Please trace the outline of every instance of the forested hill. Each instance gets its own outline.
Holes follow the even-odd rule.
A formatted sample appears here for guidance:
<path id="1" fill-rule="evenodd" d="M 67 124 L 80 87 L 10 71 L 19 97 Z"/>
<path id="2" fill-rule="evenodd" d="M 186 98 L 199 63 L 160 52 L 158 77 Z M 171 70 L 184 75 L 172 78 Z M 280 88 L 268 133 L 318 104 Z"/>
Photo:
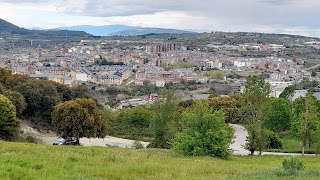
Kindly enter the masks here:
<path id="1" fill-rule="evenodd" d="M 17 35 L 30 35 L 49 36 L 70 36 L 75 37 L 75 36 L 80 37 L 89 36 L 93 36 L 83 31 L 79 31 L 61 30 L 31 30 L 23 28 L 21 28 L 13 24 L 2 19 L 0 19 L 0 34 Z"/>

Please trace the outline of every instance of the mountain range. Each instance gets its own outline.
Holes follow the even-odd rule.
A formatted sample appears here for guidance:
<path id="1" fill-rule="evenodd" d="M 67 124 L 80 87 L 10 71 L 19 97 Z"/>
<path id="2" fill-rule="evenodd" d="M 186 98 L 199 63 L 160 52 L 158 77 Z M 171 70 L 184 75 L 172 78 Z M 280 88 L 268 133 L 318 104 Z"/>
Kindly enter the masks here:
<path id="1" fill-rule="evenodd" d="M 25 35 L 29 35 L 46 36 L 50 36 L 55 37 L 60 36 L 75 36 L 79 37 L 88 36 L 93 36 L 83 31 L 78 31 L 60 30 L 31 30 L 19 27 L 13 24 L 2 19 L 0 19 L 0 34 L 8 34 Z"/>
<path id="2" fill-rule="evenodd" d="M 8 34 L 31 35 L 54 36 L 76 36 L 80 37 L 87 36 L 109 36 L 113 35 L 124 36 L 131 36 L 151 34 L 195 34 L 196 32 L 185 30 L 170 29 L 160 28 L 155 28 L 135 26 L 117 25 L 93 26 L 88 25 L 78 26 L 62 27 L 54 29 L 49 30 L 45 30 L 37 28 L 29 29 L 22 28 L 15 25 L 0 18 L 0 33 L 2 34 L 6 33 Z"/>
<path id="3" fill-rule="evenodd" d="M 126 36 L 134 36 L 138 35 L 155 34 L 192 34 L 196 33 L 196 32 L 184 30 L 171 29 L 161 28 L 156 28 L 142 27 L 136 26 L 116 25 L 112 25 L 96 26 L 82 25 L 84 26 L 80 26 L 62 27 L 56 29 L 63 30 L 71 30 L 84 31 L 93 35 L 98 36 L 109 36 L 113 35 Z"/>

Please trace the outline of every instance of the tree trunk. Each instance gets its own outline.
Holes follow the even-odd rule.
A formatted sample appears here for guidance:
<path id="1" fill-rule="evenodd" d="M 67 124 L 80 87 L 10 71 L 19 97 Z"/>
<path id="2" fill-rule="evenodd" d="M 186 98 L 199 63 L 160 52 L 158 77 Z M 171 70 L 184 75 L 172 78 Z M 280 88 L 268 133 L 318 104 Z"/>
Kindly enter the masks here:
<path id="1" fill-rule="evenodd" d="M 302 156 L 304 156 L 305 150 L 305 146 L 303 142 L 302 144 Z"/>

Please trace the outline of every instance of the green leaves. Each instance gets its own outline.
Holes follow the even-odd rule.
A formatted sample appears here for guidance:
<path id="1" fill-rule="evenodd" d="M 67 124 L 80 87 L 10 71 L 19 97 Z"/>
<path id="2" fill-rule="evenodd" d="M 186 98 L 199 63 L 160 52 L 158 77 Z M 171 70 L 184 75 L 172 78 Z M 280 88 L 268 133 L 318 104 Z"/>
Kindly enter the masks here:
<path id="1" fill-rule="evenodd" d="M 87 138 L 95 137 L 102 138 L 106 136 L 106 122 L 101 119 L 96 103 L 93 99 L 77 99 L 58 104 L 54 109 L 52 116 L 52 123 L 57 134 L 63 137 L 75 137 L 79 138 L 84 137 L 89 137 Z"/>
<path id="2" fill-rule="evenodd" d="M 270 85 L 270 84 L 265 82 L 261 77 L 256 76 L 252 76 L 250 75 L 247 79 L 247 80 L 245 84 L 245 89 L 244 93 L 247 95 L 254 95 L 259 96 L 268 97 L 271 92 Z"/>
<path id="3" fill-rule="evenodd" d="M 190 110 L 183 113 L 182 118 L 183 132 L 177 134 L 173 143 L 173 148 L 177 151 L 183 153 L 181 154 L 199 156 L 208 155 L 225 159 L 229 156 L 230 153 L 228 149 L 231 142 L 233 136 L 233 132 L 231 128 L 224 122 L 225 120 L 224 114 L 222 111 L 218 111 L 212 112 L 209 107 L 208 103 L 204 102 L 197 102 Z"/>
<path id="4" fill-rule="evenodd" d="M 272 98 L 267 101 L 263 108 L 263 120 L 265 127 L 273 131 L 278 132 L 284 131 L 290 129 L 291 115 L 291 109 L 289 101 L 285 99 L 279 98 L 280 99 Z"/>
<path id="5" fill-rule="evenodd" d="M 9 99 L 4 96 L 0 94 L 0 138 L 6 140 L 10 140 L 16 136 L 18 132 L 18 126 L 19 122 L 17 118 L 16 117 L 16 109 Z"/>

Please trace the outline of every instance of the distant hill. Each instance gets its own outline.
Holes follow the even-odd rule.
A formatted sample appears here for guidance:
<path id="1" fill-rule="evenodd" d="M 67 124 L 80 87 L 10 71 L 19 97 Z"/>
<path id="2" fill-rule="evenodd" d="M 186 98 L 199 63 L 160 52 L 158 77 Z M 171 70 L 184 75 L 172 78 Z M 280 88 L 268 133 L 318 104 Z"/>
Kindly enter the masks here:
<path id="1" fill-rule="evenodd" d="M 92 26 L 82 25 L 84 26 L 80 26 L 62 27 L 56 29 L 73 30 L 84 31 L 88 33 L 92 34 L 96 36 L 104 36 L 115 35 L 128 36 L 132 36 L 150 34 L 177 34 L 196 33 L 192 31 L 178 30 L 174 29 L 156 28 L 138 27 L 134 26 L 116 25 L 96 26 Z"/>
<path id="2" fill-rule="evenodd" d="M 8 34 L 27 35 L 32 35 L 49 36 L 53 37 L 58 36 L 76 36 L 80 37 L 87 36 L 93 36 L 83 31 L 78 31 L 60 30 L 30 30 L 23 28 L 21 28 L 13 24 L 2 19 L 0 19 L 0 34 Z"/>
<path id="3" fill-rule="evenodd" d="M 30 30 L 26 30 L 28 29 L 21 28 L 17 26 L 2 19 L 0 19 L 0 33 L 16 34 L 25 35 L 32 34 L 32 31 Z"/>
<path id="4" fill-rule="evenodd" d="M 118 25 L 112 25 L 98 26 L 83 25 L 79 26 L 75 26 L 65 27 L 55 28 L 58 30 L 71 30 L 80 31 L 84 31 L 90 34 L 97 36 L 106 36 L 112 33 L 115 33 L 120 31 L 133 29 L 136 28 L 132 26 Z"/>
<path id="5" fill-rule="evenodd" d="M 126 30 L 124 30 L 117 32 L 109 34 L 110 35 L 130 36 L 144 35 L 149 34 L 196 34 L 196 32 L 181 30 L 174 29 L 156 28 L 149 28 L 137 27 L 137 28 Z"/>

